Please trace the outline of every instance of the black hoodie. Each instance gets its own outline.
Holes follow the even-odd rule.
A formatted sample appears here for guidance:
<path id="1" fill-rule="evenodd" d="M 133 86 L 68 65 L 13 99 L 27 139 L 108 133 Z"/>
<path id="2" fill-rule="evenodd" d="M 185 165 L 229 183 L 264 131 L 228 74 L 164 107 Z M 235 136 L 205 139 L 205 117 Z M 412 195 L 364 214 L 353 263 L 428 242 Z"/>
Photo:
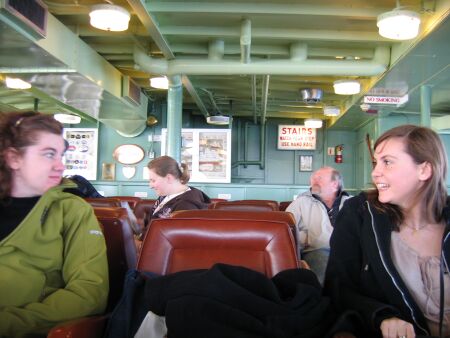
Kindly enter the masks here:
<path id="1" fill-rule="evenodd" d="M 208 205 L 211 201 L 209 197 L 204 193 L 200 190 L 190 186 L 190 190 L 189 190 L 177 196 L 166 203 L 159 210 L 154 213 L 154 211 L 163 200 L 166 196 L 160 196 L 155 203 L 151 211 L 146 215 L 145 224 L 146 226 L 152 219 L 159 218 L 168 218 L 175 211 L 182 210 L 203 209 L 207 209 Z"/>
<path id="2" fill-rule="evenodd" d="M 366 332 L 356 332 L 358 337 L 381 337 L 380 325 L 383 320 L 392 317 L 396 317 L 414 324 L 416 335 L 429 335 L 427 323 L 423 314 L 414 300 L 395 267 L 390 254 L 390 239 L 393 226 L 388 216 L 375 210 L 368 202 L 364 192 L 359 195 L 349 199 L 339 213 L 333 233 L 330 240 L 331 249 L 325 281 L 325 291 L 332 299 L 338 311 L 355 310 L 362 316 L 362 323 L 361 328 Z M 443 239 L 441 256 L 444 273 L 449 273 L 450 253 L 450 206 L 447 201 L 447 206 L 443 211 L 446 227 Z M 445 289 L 446 297 L 450 294 Z"/>

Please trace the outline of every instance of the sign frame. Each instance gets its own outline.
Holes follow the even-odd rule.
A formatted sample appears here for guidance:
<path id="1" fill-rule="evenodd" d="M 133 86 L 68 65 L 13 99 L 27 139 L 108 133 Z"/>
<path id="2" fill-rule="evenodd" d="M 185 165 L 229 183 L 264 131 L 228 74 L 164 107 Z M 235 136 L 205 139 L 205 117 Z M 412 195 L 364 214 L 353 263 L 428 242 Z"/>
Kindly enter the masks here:
<path id="1" fill-rule="evenodd" d="M 317 134 L 316 129 L 307 127 L 303 125 L 278 125 L 277 146 L 277 150 L 316 150 Z"/>

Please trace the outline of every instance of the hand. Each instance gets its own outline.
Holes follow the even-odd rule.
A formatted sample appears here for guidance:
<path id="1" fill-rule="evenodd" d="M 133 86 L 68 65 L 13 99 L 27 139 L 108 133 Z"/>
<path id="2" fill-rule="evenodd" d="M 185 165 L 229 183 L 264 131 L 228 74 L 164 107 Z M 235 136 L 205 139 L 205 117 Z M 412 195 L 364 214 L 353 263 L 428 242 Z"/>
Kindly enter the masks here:
<path id="1" fill-rule="evenodd" d="M 337 332 L 339 333 L 335 333 L 332 338 L 355 338 L 357 337 L 352 334 L 353 333 L 347 332 Z"/>
<path id="2" fill-rule="evenodd" d="M 308 263 L 304 260 L 300 260 L 300 266 L 301 268 L 311 270 L 311 269 Z"/>
<path id="3" fill-rule="evenodd" d="M 382 333 L 383 338 L 414 338 L 416 337 L 412 323 L 407 322 L 395 317 L 387 319 L 383 320 L 380 326 Z"/>

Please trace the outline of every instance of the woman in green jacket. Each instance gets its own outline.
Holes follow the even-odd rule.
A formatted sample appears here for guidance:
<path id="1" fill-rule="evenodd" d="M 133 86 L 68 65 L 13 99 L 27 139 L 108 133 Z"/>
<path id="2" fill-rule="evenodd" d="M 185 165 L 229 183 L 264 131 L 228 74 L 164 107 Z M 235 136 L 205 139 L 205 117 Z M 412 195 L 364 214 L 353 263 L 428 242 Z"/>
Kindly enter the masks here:
<path id="1" fill-rule="evenodd" d="M 74 183 L 62 179 L 64 168 L 62 159 L 66 149 L 66 143 L 62 136 L 63 126 L 50 115 L 29 112 L 0 114 L 0 304 L 0 337 L 21 337 L 27 335 L 45 335 L 51 327 L 65 321 L 102 312 L 105 308 L 108 294 L 108 273 L 105 240 L 91 207 L 79 197 L 64 191 L 65 188 L 74 187 Z"/>

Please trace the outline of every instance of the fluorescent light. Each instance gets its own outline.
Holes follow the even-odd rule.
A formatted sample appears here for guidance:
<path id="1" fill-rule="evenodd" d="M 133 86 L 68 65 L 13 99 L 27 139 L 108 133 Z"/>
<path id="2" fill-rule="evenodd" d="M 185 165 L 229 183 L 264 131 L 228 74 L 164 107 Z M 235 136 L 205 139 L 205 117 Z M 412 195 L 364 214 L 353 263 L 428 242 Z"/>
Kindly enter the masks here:
<path id="1" fill-rule="evenodd" d="M 79 116 L 75 115 L 60 113 L 56 113 L 58 114 L 54 114 L 54 118 L 61 123 L 68 124 L 78 124 L 81 122 L 81 118 Z"/>
<path id="2" fill-rule="evenodd" d="M 167 77 L 163 76 L 164 77 L 155 77 L 150 79 L 150 83 L 151 87 L 159 89 L 168 89 L 168 85 L 169 86 Z"/>
<path id="3" fill-rule="evenodd" d="M 325 116 L 338 116 L 340 113 L 340 108 L 336 106 L 325 106 L 323 110 Z"/>
<path id="4" fill-rule="evenodd" d="M 207 119 L 206 118 L 208 124 L 221 125 L 228 125 L 230 122 L 230 117 L 228 116 L 218 115 L 214 115 L 212 116 L 208 116 Z"/>
<path id="5" fill-rule="evenodd" d="M 31 84 L 18 78 L 14 78 L 6 77 L 5 83 L 6 81 L 6 86 L 11 89 L 29 89 L 31 88 Z"/>
<path id="6" fill-rule="evenodd" d="M 351 95 L 359 93 L 361 87 L 359 82 L 354 80 L 336 80 L 338 81 L 334 81 L 333 87 L 336 94 L 343 95 Z"/>
<path id="7" fill-rule="evenodd" d="M 90 24 L 94 27 L 102 30 L 111 31 L 123 31 L 127 30 L 130 18 L 130 13 L 122 7 L 114 5 L 108 4 L 93 5 L 90 14 Z"/>
<path id="8" fill-rule="evenodd" d="M 304 123 L 305 127 L 309 128 L 313 128 L 318 129 L 316 128 L 321 128 L 323 124 L 323 121 L 321 119 L 317 119 L 311 118 L 309 119 L 305 119 Z"/>
<path id="9" fill-rule="evenodd" d="M 401 10 L 395 9 L 392 11 L 383 13 L 377 17 L 377 25 L 379 28 L 379 34 L 384 37 L 391 39 L 400 40 L 407 40 L 415 38 L 419 34 L 420 19 L 419 15 L 415 12 L 407 10 Z"/>

